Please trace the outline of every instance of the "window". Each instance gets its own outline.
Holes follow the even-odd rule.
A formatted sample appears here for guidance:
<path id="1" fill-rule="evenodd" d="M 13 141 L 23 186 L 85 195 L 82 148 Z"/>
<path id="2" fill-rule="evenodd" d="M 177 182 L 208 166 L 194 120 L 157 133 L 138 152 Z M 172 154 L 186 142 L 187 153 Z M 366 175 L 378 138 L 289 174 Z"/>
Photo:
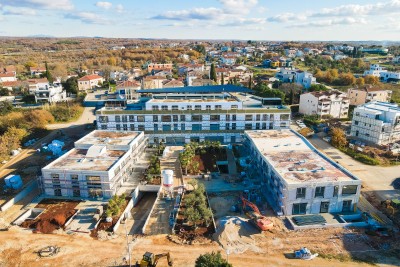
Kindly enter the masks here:
<path id="1" fill-rule="evenodd" d="M 118 122 L 122 121 L 121 120 L 119 115 L 116 115 L 115 117 L 115 121 Z"/>
<path id="2" fill-rule="evenodd" d="M 293 215 L 306 214 L 307 203 L 295 203 L 297 204 L 293 204 L 292 213 Z"/>
<path id="3" fill-rule="evenodd" d="M 171 131 L 171 125 L 163 125 L 162 128 L 163 131 Z"/>
<path id="4" fill-rule="evenodd" d="M 134 124 L 130 124 L 130 129 L 131 131 L 135 131 L 135 125 Z"/>
<path id="5" fill-rule="evenodd" d="M 192 106 L 191 105 L 187 105 L 187 110 L 192 110 Z"/>
<path id="6" fill-rule="evenodd" d="M 269 120 L 268 119 L 268 118 L 267 114 L 263 114 L 262 120 L 265 121 Z"/>
<path id="7" fill-rule="evenodd" d="M 315 193 L 315 197 L 324 197 L 324 195 L 325 187 L 316 187 Z"/>
<path id="8" fill-rule="evenodd" d="M 145 121 L 145 117 L 143 116 L 137 116 L 137 122 L 144 122 Z"/>
<path id="9" fill-rule="evenodd" d="M 245 115 L 245 120 L 248 121 L 252 121 L 253 119 L 253 115 Z"/>
<path id="10" fill-rule="evenodd" d="M 306 194 L 306 188 L 304 187 L 302 188 L 297 188 L 296 195 L 296 199 L 301 198 L 305 198 Z"/>
<path id="11" fill-rule="evenodd" d="M 226 121 L 230 121 L 230 115 L 226 115 Z"/>
<path id="12" fill-rule="evenodd" d="M 354 121 L 354 124 L 357 125 L 360 123 L 358 121 Z"/>
<path id="13" fill-rule="evenodd" d="M 169 115 L 164 115 L 162 116 L 161 117 L 161 121 L 164 122 L 171 122 L 171 116 Z"/>
<path id="14" fill-rule="evenodd" d="M 192 115 L 192 121 L 197 122 L 203 121 L 202 120 L 202 115 Z"/>
<path id="15" fill-rule="evenodd" d="M 261 118 L 260 114 L 256 114 L 256 121 L 260 121 L 260 116 Z"/>
<path id="16" fill-rule="evenodd" d="M 231 109 L 238 109 L 238 105 L 231 105 Z"/>
<path id="17" fill-rule="evenodd" d="M 218 124 L 210 124 L 210 130 L 220 130 L 220 125 Z"/>
<path id="18" fill-rule="evenodd" d="M 331 203 L 327 202 L 321 202 L 320 207 L 320 213 L 328 213 L 329 211 L 329 204 Z"/>
<path id="19" fill-rule="evenodd" d="M 200 124 L 192 124 L 192 130 L 195 131 L 201 131 L 202 129 L 202 125 Z"/>
<path id="20" fill-rule="evenodd" d="M 122 122 L 127 122 L 127 115 L 122 115 Z"/>
<path id="21" fill-rule="evenodd" d="M 215 105 L 215 110 L 221 110 L 222 108 L 222 106 L 220 105 Z"/>
<path id="22" fill-rule="evenodd" d="M 178 110 L 178 106 L 177 105 L 173 105 L 172 108 L 172 110 Z"/>
<path id="23" fill-rule="evenodd" d="M 206 105 L 206 110 L 211 110 L 211 105 Z"/>
<path id="24" fill-rule="evenodd" d="M 256 128 L 255 126 L 256 130 L 258 130 L 260 129 L 260 123 L 256 123 Z"/>
<path id="25" fill-rule="evenodd" d="M 236 130 L 236 123 L 232 123 L 232 130 Z"/>
<path id="26" fill-rule="evenodd" d="M 128 131 L 128 125 L 127 124 L 123 124 L 123 129 L 124 131 Z"/>
<path id="27" fill-rule="evenodd" d="M 157 105 L 153 105 L 152 108 L 153 111 L 155 111 L 159 110 L 159 106 Z"/>
<path id="28" fill-rule="evenodd" d="M 143 125 L 138 125 L 138 131 L 144 131 L 145 130 L 145 126 Z"/>
<path id="29" fill-rule="evenodd" d="M 133 115 L 129 115 L 129 122 L 134 122 L 134 116 Z"/>
<path id="30" fill-rule="evenodd" d="M 154 131 L 157 132 L 158 130 L 158 124 L 154 124 Z"/>
<path id="31" fill-rule="evenodd" d="M 99 116 L 99 122 L 102 123 L 107 123 L 108 121 L 108 116 Z"/>
<path id="32" fill-rule="evenodd" d="M 158 115 L 153 115 L 153 122 L 158 122 Z"/>
<path id="33" fill-rule="evenodd" d="M 195 110 L 201 110 L 201 105 L 195 105 Z"/>
<path id="34" fill-rule="evenodd" d="M 161 109 L 164 111 L 168 110 L 168 106 L 164 105 L 163 106 L 162 104 Z"/>
<path id="35" fill-rule="evenodd" d="M 357 193 L 357 190 L 358 186 L 356 185 L 346 185 L 348 186 L 343 186 L 342 189 L 342 195 L 352 195 Z"/>
<path id="36" fill-rule="evenodd" d="M 263 130 L 267 129 L 267 124 L 266 123 L 262 123 L 262 128 Z"/>
<path id="37" fill-rule="evenodd" d="M 345 200 L 343 201 L 342 212 L 347 212 L 351 211 L 352 201 L 353 200 Z"/>
<path id="38" fill-rule="evenodd" d="M 178 131 L 179 129 L 178 128 L 178 124 L 176 123 L 177 124 L 173 124 L 174 130 L 174 131 Z"/>
<path id="39" fill-rule="evenodd" d="M 283 114 L 280 116 L 280 120 L 289 120 L 289 114 Z"/>
<path id="40" fill-rule="evenodd" d="M 334 188 L 333 197 L 337 197 L 338 195 L 339 190 L 339 186 L 334 186 Z"/>
<path id="41" fill-rule="evenodd" d="M 250 123 L 246 123 L 245 126 L 245 130 L 251 130 L 252 128 L 252 124 Z"/>
<path id="42" fill-rule="evenodd" d="M 210 115 L 210 121 L 220 121 L 220 115 Z"/>
<path id="43" fill-rule="evenodd" d="M 232 121 L 236 121 L 236 114 L 234 115 L 232 115 Z"/>
<path id="44" fill-rule="evenodd" d="M 225 128 L 227 130 L 231 129 L 230 128 L 230 124 L 228 123 L 226 123 Z"/>
<path id="45" fill-rule="evenodd" d="M 180 115 L 180 121 L 185 121 L 186 120 L 186 116 L 184 115 Z"/>
<path id="46" fill-rule="evenodd" d="M 185 123 L 182 123 L 181 126 L 181 130 L 184 131 L 185 131 Z"/>
<path id="47" fill-rule="evenodd" d="M 101 129 L 103 130 L 107 130 L 107 125 L 101 125 Z"/>
<path id="48" fill-rule="evenodd" d="M 119 124 L 116 125 L 116 130 L 121 130 L 121 125 Z"/>
<path id="49" fill-rule="evenodd" d="M 173 122 L 178 122 L 178 117 L 179 119 L 178 115 L 173 115 Z"/>

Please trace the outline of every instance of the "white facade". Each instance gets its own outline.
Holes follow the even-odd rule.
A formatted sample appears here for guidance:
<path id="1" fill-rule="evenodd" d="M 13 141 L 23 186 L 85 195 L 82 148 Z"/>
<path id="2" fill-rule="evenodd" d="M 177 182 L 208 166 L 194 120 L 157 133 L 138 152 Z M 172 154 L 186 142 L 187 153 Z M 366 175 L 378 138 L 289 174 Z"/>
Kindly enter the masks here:
<path id="1" fill-rule="evenodd" d="M 0 83 L 2 82 L 17 81 L 17 79 L 14 73 L 0 73 Z"/>
<path id="2" fill-rule="evenodd" d="M 370 76 L 380 77 L 381 73 L 386 72 L 388 71 L 382 68 L 384 67 L 382 67 L 378 64 L 373 64 L 370 66 L 370 70 L 365 71 L 363 75 L 363 76 L 372 75 Z"/>
<path id="3" fill-rule="evenodd" d="M 313 115 L 322 116 L 329 115 L 335 118 L 348 118 L 349 102 L 346 94 L 339 91 L 330 91 L 328 92 L 313 92 L 302 94 L 300 97 L 299 112 L 306 115 Z"/>
<path id="4" fill-rule="evenodd" d="M 251 165 L 255 172 L 254 176 L 261 180 L 261 190 L 276 213 L 284 215 L 311 214 L 355 211 L 359 199 L 361 188 L 361 181 L 342 167 L 331 160 L 314 148 L 305 138 L 290 130 L 269 130 L 265 131 L 245 131 L 245 144 L 250 150 Z"/>
<path id="5" fill-rule="evenodd" d="M 29 84 L 29 92 L 30 94 L 35 96 L 35 102 L 38 103 L 44 103 L 42 102 L 51 103 L 65 101 L 67 97 L 66 96 L 66 92 L 63 88 L 61 84 L 56 83 L 52 84 L 49 84 L 49 82 L 45 82 L 39 81 L 41 82 L 33 83 Z"/>
<path id="6" fill-rule="evenodd" d="M 224 93 L 188 94 L 171 94 L 157 95 L 143 103 L 141 108 L 138 104 L 135 108 L 128 107 L 123 109 L 109 108 L 100 109 L 96 113 L 98 129 L 107 129 L 123 131 L 144 131 L 150 135 L 150 143 L 157 143 L 162 140 L 171 144 L 182 144 L 192 141 L 217 140 L 222 143 L 239 142 L 244 130 L 259 129 L 288 129 L 290 124 L 290 109 L 285 107 L 269 106 L 263 106 L 262 99 L 237 93 Z"/>
<path id="7" fill-rule="evenodd" d="M 400 141 L 400 109 L 397 104 L 393 104 L 381 102 L 371 102 L 358 107 L 354 109 L 351 130 L 351 136 L 364 141 L 378 145 L 385 145 Z"/>
<path id="8" fill-rule="evenodd" d="M 94 131 L 74 143 L 76 148 L 74 148 L 42 169 L 42 175 L 39 179 L 40 188 L 45 195 L 52 196 L 76 197 L 83 198 L 108 198 L 112 197 L 128 178 L 131 174 L 135 164 L 147 146 L 147 139 L 142 132 L 119 133 L 110 131 Z"/>
<path id="9" fill-rule="evenodd" d="M 384 82 L 392 82 L 396 83 L 400 82 L 400 72 L 391 72 L 387 71 L 385 72 L 381 72 L 380 75 L 380 80 Z"/>
<path id="10" fill-rule="evenodd" d="M 88 90 L 92 89 L 96 87 L 100 84 L 104 83 L 104 78 L 100 76 L 95 74 L 96 75 L 87 75 L 79 79 L 78 80 L 78 86 L 79 90 Z"/>
<path id="11" fill-rule="evenodd" d="M 295 80 L 297 84 L 301 85 L 305 88 L 307 89 L 311 87 L 312 84 L 316 84 L 316 78 L 310 73 L 302 71 L 297 71 L 296 73 Z"/>

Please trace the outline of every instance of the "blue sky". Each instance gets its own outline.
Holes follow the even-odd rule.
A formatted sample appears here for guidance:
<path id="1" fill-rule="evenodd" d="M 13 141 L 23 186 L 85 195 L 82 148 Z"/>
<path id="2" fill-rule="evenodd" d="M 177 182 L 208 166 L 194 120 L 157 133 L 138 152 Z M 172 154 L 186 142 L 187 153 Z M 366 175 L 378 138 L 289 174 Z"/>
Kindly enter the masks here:
<path id="1" fill-rule="evenodd" d="M 120 0 L 97 1 L 89 0 L 0 0 L 0 36 L 19 36 L 48 35 L 60 37 L 89 36 L 142 38 L 215 39 L 274 40 L 400 40 L 400 0 L 384 0 L 380 1 L 360 0 L 279 0 L 160 0 L 144 1 L 132 0 L 128 1 Z"/>

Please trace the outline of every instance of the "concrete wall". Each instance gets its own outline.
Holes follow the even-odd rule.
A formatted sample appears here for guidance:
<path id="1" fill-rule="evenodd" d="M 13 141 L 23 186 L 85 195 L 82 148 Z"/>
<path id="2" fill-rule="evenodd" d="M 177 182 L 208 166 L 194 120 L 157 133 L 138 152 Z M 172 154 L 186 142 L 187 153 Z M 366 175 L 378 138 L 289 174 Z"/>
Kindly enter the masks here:
<path id="1" fill-rule="evenodd" d="M 1 211 L 4 211 L 8 209 L 12 206 L 19 201 L 23 199 L 30 193 L 34 190 L 36 190 L 38 189 L 38 185 L 36 181 L 31 181 L 31 182 L 27 184 L 25 188 L 14 197 L 2 205 L 0 208 Z"/>

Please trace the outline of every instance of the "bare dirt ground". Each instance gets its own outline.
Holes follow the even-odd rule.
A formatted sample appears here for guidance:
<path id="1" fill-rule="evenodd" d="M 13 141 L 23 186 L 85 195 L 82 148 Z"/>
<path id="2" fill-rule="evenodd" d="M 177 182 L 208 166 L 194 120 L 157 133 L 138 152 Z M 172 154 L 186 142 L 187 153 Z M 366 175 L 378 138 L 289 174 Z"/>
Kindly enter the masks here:
<path id="1" fill-rule="evenodd" d="M 121 236 L 115 239 L 107 241 L 94 240 L 89 237 L 78 236 L 34 234 L 16 227 L 11 227 L 9 231 L 1 232 L 0 255 L 0 267 L 21 266 L 122 266 L 127 263 L 122 258 L 126 255 L 125 238 Z M 347 233 L 341 229 L 331 229 L 329 230 L 316 230 L 300 232 L 289 235 L 285 233 L 266 233 L 256 237 L 258 246 L 262 248 L 262 252 L 258 253 L 251 251 L 241 254 L 229 254 L 229 262 L 236 266 L 322 266 L 326 267 L 359 266 L 371 266 L 370 264 L 350 261 L 340 236 Z M 159 253 L 170 251 L 174 261 L 174 266 L 194 266 L 195 259 L 201 254 L 212 251 L 220 251 L 225 257 L 225 253 L 216 242 L 206 245 L 179 245 L 168 241 L 166 235 L 157 235 L 159 236 L 140 237 L 133 243 L 132 263 L 140 260 L 144 252 L 148 251 Z M 312 250 L 328 255 L 332 255 L 332 259 L 319 257 L 310 262 L 286 258 L 284 253 L 291 253 L 293 249 L 298 249 L 300 245 L 306 245 Z M 61 247 L 60 253 L 51 258 L 39 258 L 35 252 L 41 248 L 49 245 L 56 245 Z M 382 255 L 379 260 L 378 266 L 398 266 L 400 260 Z M 357 244 L 360 240 L 353 238 L 348 238 L 350 242 Z M 159 266 L 168 266 L 161 258 Z M 375 252 L 369 252 L 376 256 L 380 256 Z"/>

